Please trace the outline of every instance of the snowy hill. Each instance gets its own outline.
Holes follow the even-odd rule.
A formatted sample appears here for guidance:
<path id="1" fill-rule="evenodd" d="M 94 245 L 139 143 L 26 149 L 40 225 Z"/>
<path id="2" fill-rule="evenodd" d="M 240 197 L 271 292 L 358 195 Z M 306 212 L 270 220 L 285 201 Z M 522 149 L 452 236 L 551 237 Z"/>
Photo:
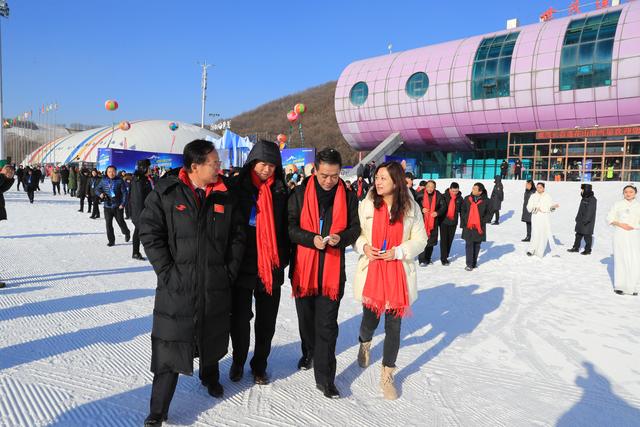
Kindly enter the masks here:
<path id="1" fill-rule="evenodd" d="M 506 181 L 501 225 L 488 227 L 488 241 L 482 245 L 478 270 L 465 272 L 463 241 L 454 241 L 454 260 L 448 268 L 438 263 L 419 269 L 419 298 L 413 307 L 413 316 L 403 320 L 397 379 L 401 397 L 395 402 L 384 401 L 378 388 L 382 350 L 382 325 L 372 345 L 372 366 L 363 371 L 356 363 L 361 307 L 353 300 L 350 284 L 358 257 L 350 250 L 347 256 L 348 284 L 340 311 L 340 334 L 337 346 L 337 385 L 344 398 L 329 401 L 315 387 L 312 371 L 296 371 L 300 347 L 294 303 L 285 282 L 268 372 L 273 381 L 269 386 L 254 386 L 248 374 L 239 384 L 228 381 L 229 355 L 221 365 L 225 399 L 213 400 L 195 377 L 181 377 L 169 414 L 169 425 L 228 426 L 432 426 L 640 426 L 640 321 L 640 297 L 616 296 L 612 291 L 612 234 L 604 219 L 610 206 L 621 197 L 622 183 L 596 183 L 593 188 L 598 199 L 598 215 L 592 256 L 566 253 L 573 241 L 574 220 L 579 200 L 579 183 L 547 183 L 547 190 L 561 206 L 553 216 L 552 228 L 559 245 L 556 257 L 526 257 L 525 226 L 520 220 L 524 182 Z M 150 333 L 155 277 L 149 264 L 131 260 L 131 247 L 117 234 L 117 246 L 107 249 L 103 220 L 90 220 L 87 213 L 79 213 L 77 199 L 51 195 L 48 181 L 31 206 L 24 192 L 6 192 L 9 221 L 0 221 L 0 275 L 8 284 L 0 293 L 0 426 L 139 426 L 147 414 L 150 391 Z M 459 180 L 466 195 L 473 181 Z M 437 182 L 441 191 L 451 179 Z"/>

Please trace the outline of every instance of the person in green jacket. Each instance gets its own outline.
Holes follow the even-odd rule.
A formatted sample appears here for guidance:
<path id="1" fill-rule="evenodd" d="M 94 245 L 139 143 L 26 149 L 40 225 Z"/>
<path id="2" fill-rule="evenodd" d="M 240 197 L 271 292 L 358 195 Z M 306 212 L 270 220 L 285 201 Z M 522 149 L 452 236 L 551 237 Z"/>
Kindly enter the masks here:
<path id="1" fill-rule="evenodd" d="M 69 177 L 69 182 L 68 187 L 70 196 L 72 197 L 76 197 L 77 186 L 78 172 L 78 168 L 74 166 L 72 166 L 71 168 L 70 166 Z"/>

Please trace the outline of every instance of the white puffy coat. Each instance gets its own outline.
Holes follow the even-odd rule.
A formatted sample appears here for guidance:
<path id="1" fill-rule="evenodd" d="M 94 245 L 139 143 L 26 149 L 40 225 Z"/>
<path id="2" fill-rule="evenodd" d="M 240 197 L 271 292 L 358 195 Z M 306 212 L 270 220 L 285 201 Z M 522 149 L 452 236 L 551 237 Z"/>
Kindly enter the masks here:
<path id="1" fill-rule="evenodd" d="M 403 254 L 403 265 L 407 278 L 407 284 L 410 304 L 416 301 L 418 296 L 416 266 L 415 258 L 424 250 L 428 239 L 424 224 L 423 215 L 420 207 L 411 196 L 412 205 L 410 211 L 405 213 L 403 221 L 403 242 L 400 246 Z M 374 210 L 372 192 L 359 204 L 359 216 L 361 228 L 361 233 L 354 246 L 355 251 L 360 255 L 353 285 L 354 296 L 356 300 L 361 301 L 368 270 L 369 260 L 364 253 L 364 244 L 372 245 L 372 233 Z"/>

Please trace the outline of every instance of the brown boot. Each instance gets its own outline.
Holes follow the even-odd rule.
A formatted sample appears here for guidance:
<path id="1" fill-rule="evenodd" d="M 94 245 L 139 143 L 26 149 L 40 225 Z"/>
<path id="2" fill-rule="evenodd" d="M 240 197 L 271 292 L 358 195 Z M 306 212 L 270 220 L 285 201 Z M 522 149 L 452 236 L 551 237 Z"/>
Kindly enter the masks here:
<path id="1" fill-rule="evenodd" d="M 371 341 L 367 342 L 361 342 L 360 345 L 357 358 L 359 366 L 362 368 L 368 367 L 370 363 L 370 353 Z"/>
<path id="2" fill-rule="evenodd" d="M 383 365 L 382 368 L 381 378 L 380 385 L 383 392 L 384 398 L 387 400 L 396 400 L 398 397 L 397 391 L 394 384 L 393 374 L 396 368 L 387 367 Z"/>

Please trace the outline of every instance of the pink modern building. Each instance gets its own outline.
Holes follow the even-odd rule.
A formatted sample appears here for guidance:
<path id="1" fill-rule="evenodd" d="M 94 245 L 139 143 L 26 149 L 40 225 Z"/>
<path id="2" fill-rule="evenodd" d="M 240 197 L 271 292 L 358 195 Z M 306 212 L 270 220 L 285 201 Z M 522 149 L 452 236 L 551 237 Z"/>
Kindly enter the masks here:
<path id="1" fill-rule="evenodd" d="M 336 118 L 346 140 L 357 150 L 371 150 L 392 133 L 399 132 L 406 150 L 422 164 L 422 173 L 435 176 L 458 175 L 481 178 L 495 173 L 503 159 L 521 158 L 531 175 L 540 179 L 556 179 L 559 174 L 565 179 L 607 179 L 605 173 L 613 162 L 616 179 L 640 177 L 640 159 L 635 163 L 628 159 L 640 144 L 640 135 L 632 134 L 634 127 L 619 131 L 606 129 L 640 124 L 640 1 L 629 1 L 621 5 L 445 43 L 353 62 L 345 68 L 338 81 L 335 97 Z M 592 135 L 571 136 L 562 150 L 552 145 L 560 139 L 566 140 L 568 135 L 549 131 L 593 129 Z M 623 143 L 622 150 L 608 154 L 607 145 L 613 136 Z M 600 158 L 586 159 L 589 142 L 602 144 L 602 148 L 593 150 Z M 577 166 L 579 149 L 568 145 L 582 143 L 582 158 Z M 576 175 L 568 172 L 578 166 L 582 170 Z M 609 154 L 617 154 L 616 158 L 607 159 Z M 548 149 L 539 150 L 546 142 Z"/>

